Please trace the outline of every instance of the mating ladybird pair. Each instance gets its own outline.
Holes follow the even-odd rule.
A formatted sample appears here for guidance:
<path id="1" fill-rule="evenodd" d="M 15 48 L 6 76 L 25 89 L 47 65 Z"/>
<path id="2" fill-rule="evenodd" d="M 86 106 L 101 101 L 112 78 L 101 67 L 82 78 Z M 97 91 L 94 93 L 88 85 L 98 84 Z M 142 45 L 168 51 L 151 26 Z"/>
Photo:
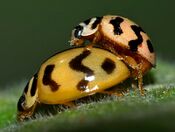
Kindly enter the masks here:
<path id="1" fill-rule="evenodd" d="M 71 41 L 71 45 L 82 45 L 88 39 L 91 43 L 84 47 L 77 47 L 58 53 L 47 60 L 42 64 L 38 73 L 34 75 L 28 83 L 23 92 L 23 93 L 18 102 L 18 111 L 17 116 L 20 121 L 24 119 L 32 116 L 35 109 L 38 103 L 51 104 L 63 104 L 68 105 L 70 102 L 83 97 L 97 93 L 104 93 L 105 90 L 111 87 L 120 83 L 130 77 L 136 78 L 138 81 L 138 87 L 143 95 L 142 78 L 144 74 L 152 68 L 155 64 L 155 54 L 150 40 L 146 33 L 138 25 L 126 18 L 119 16 L 113 16 L 107 15 L 107 16 L 91 18 L 82 22 L 73 29 L 72 34 Z M 93 47 L 95 45 L 100 48 Z"/>

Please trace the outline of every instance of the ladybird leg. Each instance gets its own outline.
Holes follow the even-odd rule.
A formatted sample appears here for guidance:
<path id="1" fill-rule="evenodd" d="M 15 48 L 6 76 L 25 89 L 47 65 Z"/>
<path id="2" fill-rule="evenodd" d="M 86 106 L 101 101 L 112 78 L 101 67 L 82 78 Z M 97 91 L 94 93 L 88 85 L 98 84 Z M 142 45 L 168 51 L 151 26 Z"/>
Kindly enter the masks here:
<path id="1" fill-rule="evenodd" d="M 138 87 L 138 85 L 135 79 L 133 78 L 131 78 L 131 88 L 135 91 L 137 91 Z"/>
<path id="2" fill-rule="evenodd" d="M 141 64 L 139 64 L 138 67 L 137 71 L 138 69 L 138 78 L 137 76 L 139 91 L 140 89 L 140 93 L 143 97 L 145 94 L 144 95 L 143 82 L 143 75 L 142 71 L 140 67 L 141 67 Z"/>
<path id="3" fill-rule="evenodd" d="M 129 56 L 125 56 L 123 60 L 128 66 L 129 64 L 129 68 L 130 66 L 133 70 L 132 73 L 133 71 L 132 76 L 135 77 L 135 75 L 138 82 L 138 87 L 140 91 L 140 94 L 143 95 L 144 95 L 143 82 L 143 74 L 141 68 L 141 63 L 137 64 L 135 60 L 131 57 Z M 133 84 L 132 86 L 134 86 Z"/>

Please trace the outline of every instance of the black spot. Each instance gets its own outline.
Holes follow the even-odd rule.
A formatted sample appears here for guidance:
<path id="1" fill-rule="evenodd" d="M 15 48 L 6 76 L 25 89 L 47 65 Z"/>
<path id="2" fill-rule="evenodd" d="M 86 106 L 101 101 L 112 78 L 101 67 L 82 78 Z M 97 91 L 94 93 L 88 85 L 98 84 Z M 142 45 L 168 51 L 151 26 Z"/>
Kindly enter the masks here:
<path id="1" fill-rule="evenodd" d="M 120 25 L 124 20 L 124 19 L 120 17 L 116 17 L 116 18 L 110 21 L 110 22 L 114 27 L 114 33 L 115 35 L 119 35 L 123 33 L 122 29 L 121 29 Z"/>
<path id="2" fill-rule="evenodd" d="M 83 27 L 80 25 L 79 25 L 75 27 L 74 36 L 76 38 L 81 38 L 81 35 L 83 31 Z"/>
<path id="3" fill-rule="evenodd" d="M 29 82 L 28 82 L 24 89 L 24 93 L 26 93 L 27 95 L 29 84 Z"/>
<path id="4" fill-rule="evenodd" d="M 24 103 L 25 99 L 25 95 L 22 95 L 19 100 L 17 104 L 17 107 L 18 111 L 22 112 L 23 110 L 24 112 L 24 109 L 22 105 Z"/>
<path id="5" fill-rule="evenodd" d="M 151 53 L 155 52 L 154 51 L 152 44 L 150 40 L 147 40 L 147 45 L 150 52 Z"/>
<path id="6" fill-rule="evenodd" d="M 95 29 L 100 22 L 101 22 L 102 18 L 103 17 L 96 17 L 96 19 L 92 25 L 92 27 L 90 28 Z"/>
<path id="7" fill-rule="evenodd" d="M 82 64 L 83 59 L 87 57 L 89 55 L 90 55 L 91 52 L 88 50 L 84 50 L 86 51 L 82 51 L 84 52 L 74 58 L 70 61 L 69 66 L 74 70 L 79 71 L 85 73 L 85 74 L 87 77 L 92 76 L 94 75 L 94 71 L 87 67 Z M 80 90 L 86 90 L 87 85 L 89 81 L 87 80 L 82 79 L 77 85 L 77 88 Z"/>
<path id="8" fill-rule="evenodd" d="M 132 25 L 131 27 L 132 29 L 135 33 L 137 37 L 137 38 L 138 39 L 129 41 L 130 50 L 134 52 L 136 52 L 138 49 L 138 47 L 141 43 L 142 45 L 143 39 L 140 33 L 140 32 L 144 32 L 142 28 L 136 25 Z"/>
<path id="9" fill-rule="evenodd" d="M 77 85 L 77 89 L 81 91 L 85 91 L 87 88 L 88 83 L 89 81 L 82 79 Z"/>
<path id="10" fill-rule="evenodd" d="M 49 85 L 51 89 L 53 92 L 58 90 L 58 89 L 60 85 L 58 85 L 55 81 L 51 79 L 51 74 L 54 69 L 55 65 L 48 65 L 45 69 L 43 79 L 43 84 L 45 85 Z"/>
<path id="11" fill-rule="evenodd" d="M 111 74 L 114 70 L 116 67 L 115 62 L 112 60 L 108 58 L 106 58 L 102 64 L 101 67 L 102 67 L 104 71 L 106 71 L 107 74 Z"/>
<path id="12" fill-rule="evenodd" d="M 36 73 L 34 76 L 32 85 L 30 93 L 32 97 L 33 96 L 34 96 L 36 92 L 37 86 L 37 79 L 38 77 Z"/>
<path id="13" fill-rule="evenodd" d="M 92 18 L 90 18 L 86 20 L 84 22 L 87 26 L 89 24 Z"/>

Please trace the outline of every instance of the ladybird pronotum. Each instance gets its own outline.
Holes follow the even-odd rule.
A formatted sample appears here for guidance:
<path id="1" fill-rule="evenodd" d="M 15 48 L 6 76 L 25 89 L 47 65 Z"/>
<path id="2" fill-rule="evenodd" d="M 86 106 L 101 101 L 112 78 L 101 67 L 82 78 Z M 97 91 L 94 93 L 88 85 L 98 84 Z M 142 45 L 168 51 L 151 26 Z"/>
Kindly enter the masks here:
<path id="1" fill-rule="evenodd" d="M 106 50 L 98 48 L 94 48 L 90 50 L 85 50 L 79 47 L 79 48 L 70 49 L 56 54 L 44 62 L 41 66 L 38 73 L 34 75 L 26 86 L 21 97 L 18 102 L 18 120 L 22 120 L 32 116 L 36 106 L 38 103 L 51 104 L 66 104 L 77 99 L 100 92 L 102 92 L 107 89 L 115 85 L 120 83 L 130 77 L 130 72 L 127 66 L 121 61 L 112 53 Z"/>
<path id="2" fill-rule="evenodd" d="M 143 93 L 142 84 L 142 79 L 143 75 L 153 67 L 156 65 L 156 58 L 154 50 L 150 39 L 143 29 L 138 25 L 132 21 L 124 17 L 120 16 L 110 15 L 105 15 L 107 16 L 99 17 L 94 17 L 86 20 L 77 25 L 72 31 L 71 41 L 71 45 L 81 45 L 87 40 L 91 41 L 91 43 L 85 48 L 90 49 L 91 49 L 93 45 L 97 45 L 104 48 L 109 50 L 119 57 L 122 60 L 130 67 L 133 69 L 132 72 L 132 76 L 137 79 L 138 79 L 138 86 L 141 92 L 141 94 L 145 94 Z"/>

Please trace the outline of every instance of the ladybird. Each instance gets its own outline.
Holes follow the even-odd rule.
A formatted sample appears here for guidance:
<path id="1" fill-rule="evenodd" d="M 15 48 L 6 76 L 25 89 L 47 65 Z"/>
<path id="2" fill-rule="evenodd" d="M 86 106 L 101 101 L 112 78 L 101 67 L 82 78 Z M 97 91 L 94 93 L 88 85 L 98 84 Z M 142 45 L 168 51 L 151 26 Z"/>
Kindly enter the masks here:
<path id="1" fill-rule="evenodd" d="M 93 45 L 97 45 L 104 48 L 109 50 L 119 57 L 122 60 L 132 69 L 132 74 L 131 72 L 133 78 L 138 80 L 138 86 L 140 90 L 142 95 L 144 95 L 144 93 L 142 81 L 143 75 L 156 65 L 156 56 L 150 39 L 144 30 L 138 25 L 132 21 L 124 17 L 120 16 L 110 15 L 105 15 L 107 16 L 99 17 L 94 17 L 86 20 L 78 25 L 72 30 L 71 41 L 70 40 L 71 45 L 82 45 L 87 39 L 91 43 L 87 45 L 86 49 L 91 49 Z"/>
<path id="2" fill-rule="evenodd" d="M 18 112 L 17 113 L 17 118 L 21 121 L 32 116 L 34 112 L 36 107 L 38 103 L 49 104 L 62 104 L 66 105 L 70 102 L 83 97 L 97 93 L 103 92 L 107 89 L 122 82 L 130 77 L 130 71 L 123 61 L 116 59 L 115 55 L 109 51 L 99 48 L 94 48 L 90 50 L 86 50 L 82 47 L 78 47 L 76 48 L 70 49 L 56 54 L 50 58 L 45 61 L 41 66 L 37 74 L 34 75 L 27 84 L 18 102 L 17 107 Z"/>

